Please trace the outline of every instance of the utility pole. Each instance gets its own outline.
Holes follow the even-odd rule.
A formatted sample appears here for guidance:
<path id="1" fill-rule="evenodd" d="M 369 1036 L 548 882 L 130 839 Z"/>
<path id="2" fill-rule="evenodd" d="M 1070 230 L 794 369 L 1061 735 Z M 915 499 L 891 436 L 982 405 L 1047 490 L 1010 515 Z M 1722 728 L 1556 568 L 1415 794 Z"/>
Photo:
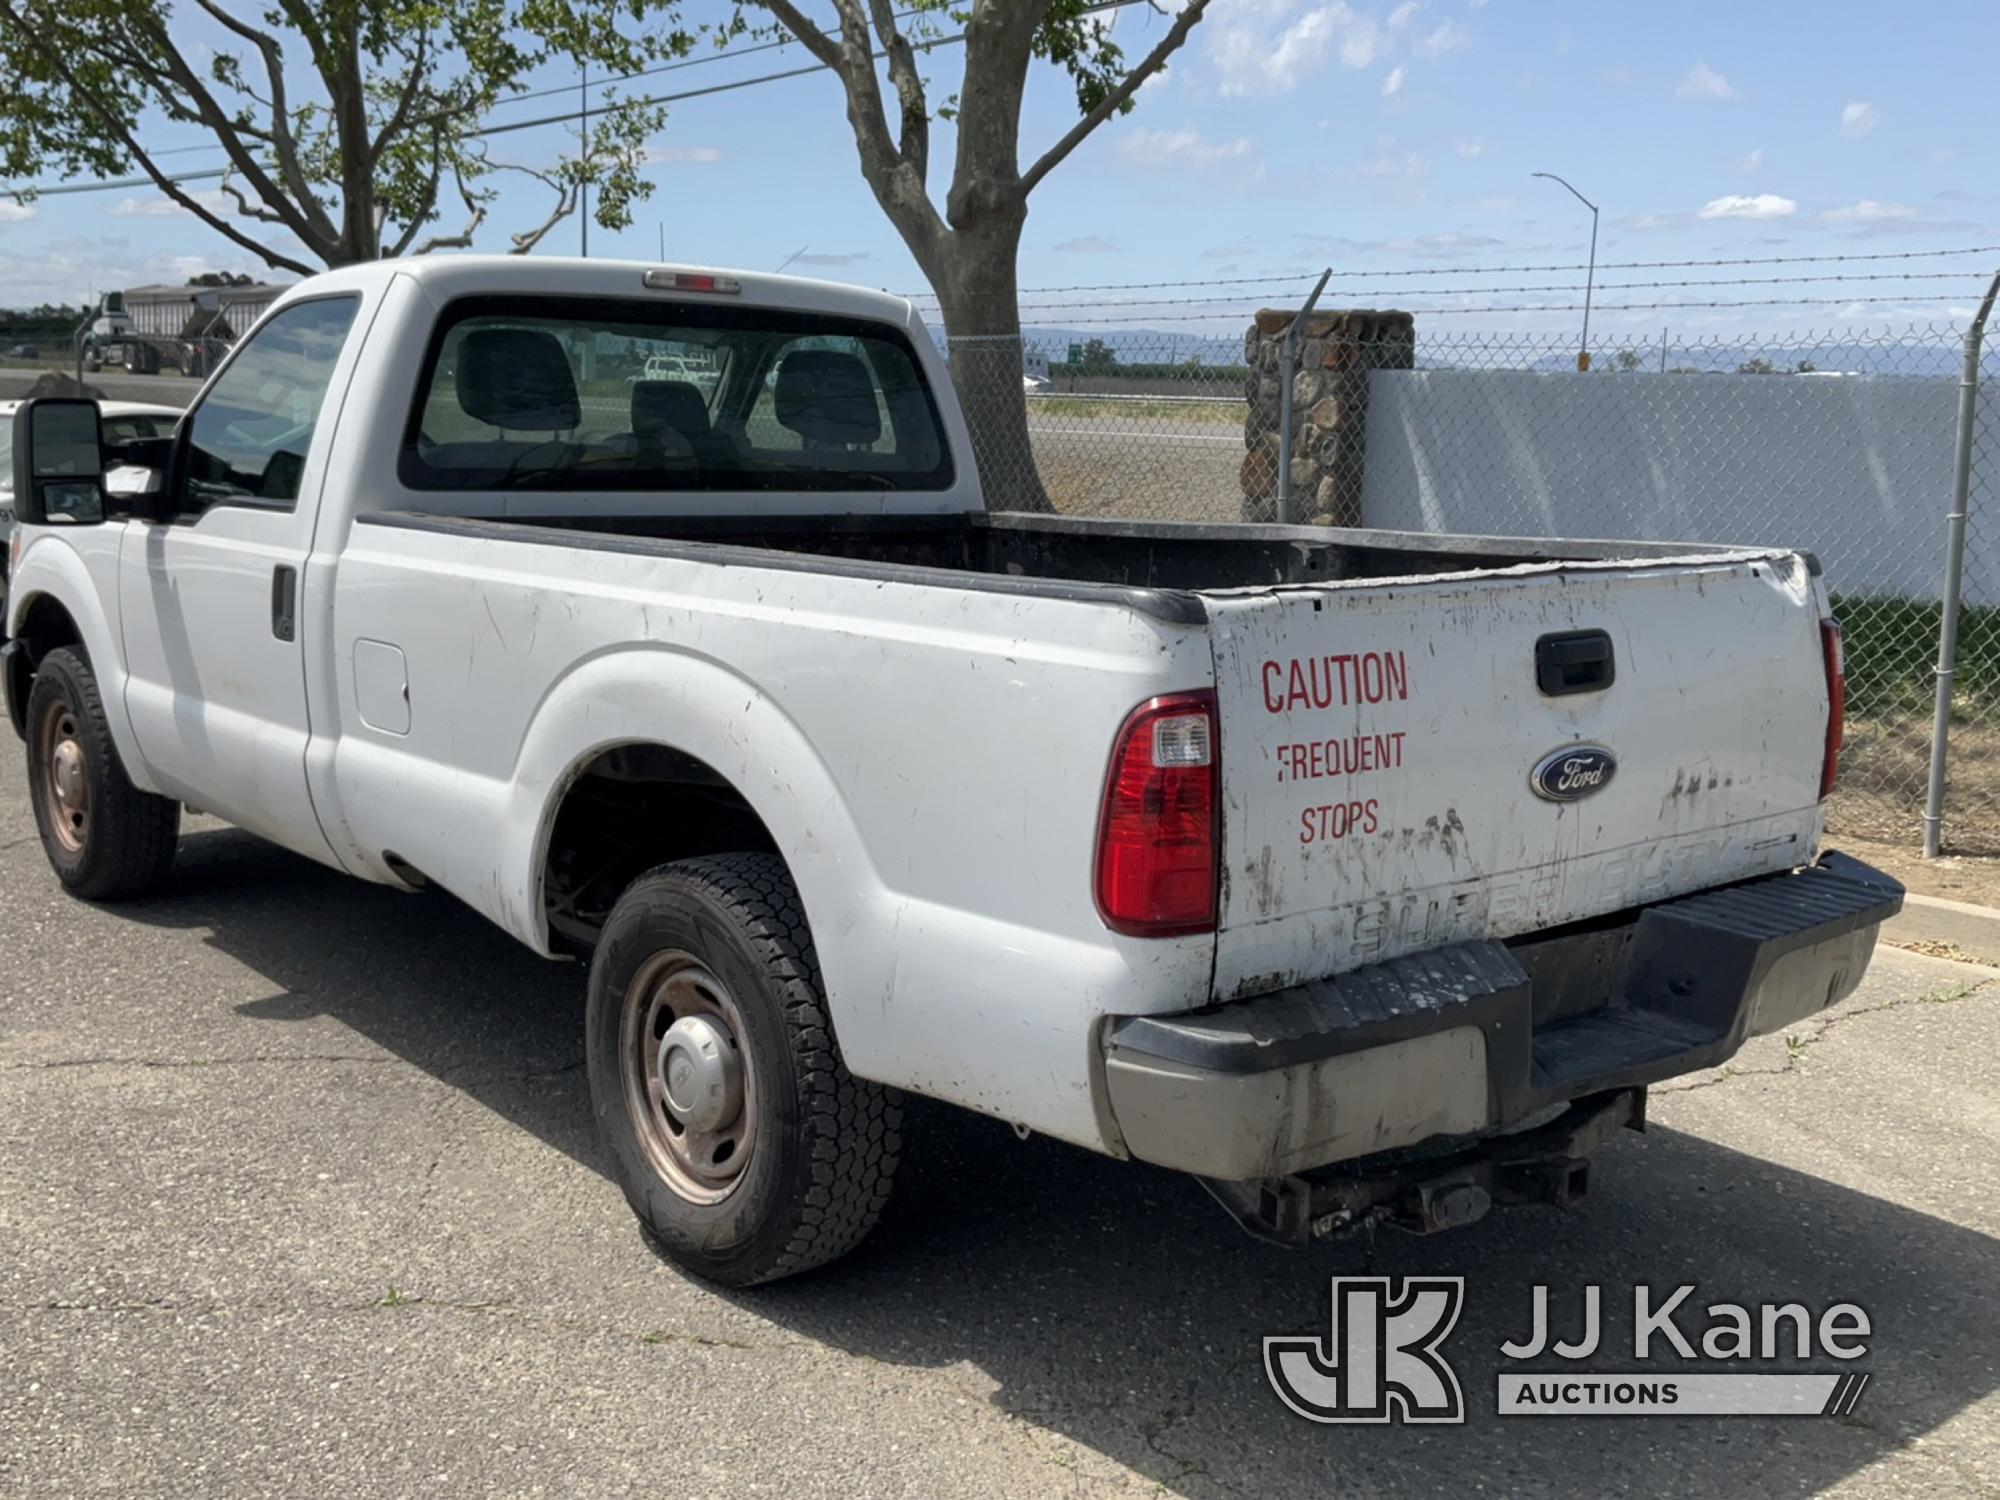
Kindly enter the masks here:
<path id="1" fill-rule="evenodd" d="M 1594 262 L 1598 231 L 1599 210 L 1597 205 L 1588 199 L 1566 180 L 1554 173 L 1534 172 L 1531 176 L 1556 181 L 1587 207 L 1592 213 L 1592 225 L 1583 317 L 1582 337 L 1576 366 L 1581 373 L 1590 369 L 1588 339 L 1590 310 L 1594 283 Z"/>

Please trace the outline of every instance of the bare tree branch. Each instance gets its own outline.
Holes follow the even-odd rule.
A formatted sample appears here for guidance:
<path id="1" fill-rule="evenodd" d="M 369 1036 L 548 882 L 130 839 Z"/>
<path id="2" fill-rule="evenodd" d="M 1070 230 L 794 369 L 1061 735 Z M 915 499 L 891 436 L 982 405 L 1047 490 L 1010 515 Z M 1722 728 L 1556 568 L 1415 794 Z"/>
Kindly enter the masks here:
<path id="1" fill-rule="evenodd" d="M 469 215 L 468 221 L 458 234 L 447 236 L 433 236 L 409 253 L 420 256 L 438 249 L 470 247 L 473 236 L 486 217 L 486 209 L 475 200 L 461 173 L 455 173 L 458 189 Z M 401 256 L 415 230 L 413 225 L 405 234 L 394 253 Z M 542 232 L 546 234 L 556 221 L 552 219 Z"/>
<path id="2" fill-rule="evenodd" d="M 802 14 L 790 0 L 758 0 L 787 30 L 841 78 L 863 173 L 880 206 L 912 246 L 936 247 L 948 230 L 929 199 L 920 165 L 906 158 L 890 135 L 875 67 L 874 44 L 861 0 L 831 0 L 842 24 L 837 42 Z M 928 157 L 927 119 L 910 137 L 911 110 L 904 108 L 905 141 L 917 144 L 919 157 Z M 922 97 L 919 83 L 917 116 L 922 119 Z"/>
<path id="3" fill-rule="evenodd" d="M 921 184 L 928 178 L 929 118 L 924 87 L 915 65 L 913 50 L 909 41 L 897 28 L 890 0 L 869 0 L 869 8 L 877 36 L 887 56 L 890 81 L 897 91 L 899 103 L 899 155 Z"/>
<path id="4" fill-rule="evenodd" d="M 285 221 L 266 206 L 251 203 L 240 189 L 230 179 L 226 172 L 219 186 L 220 191 L 234 200 L 237 206 L 238 216 L 272 224 L 283 226 Z"/>
<path id="5" fill-rule="evenodd" d="M 409 73 L 394 110 L 370 143 L 369 152 L 371 162 L 379 161 L 387 145 L 408 123 L 410 111 L 430 67 L 428 33 L 419 35 L 415 57 L 411 60 Z"/>
<path id="6" fill-rule="evenodd" d="M 1207 7 L 1208 0 L 1188 0 L 1159 44 L 1061 138 L 1036 161 L 1021 178 L 1023 192 L 1028 193 L 1102 123 L 1129 101 L 1140 85 L 1160 70 L 1170 55 L 1180 47 Z"/>
<path id="7" fill-rule="evenodd" d="M 313 222 L 316 229 L 331 240 L 338 232 L 305 179 L 291 129 L 282 46 L 274 35 L 239 19 L 213 0 L 197 0 L 198 5 L 225 27 L 257 48 L 263 62 L 271 96 L 266 106 L 271 120 L 268 137 L 287 190 L 296 208 Z"/>
<path id="8" fill-rule="evenodd" d="M 432 216 L 437 203 L 444 163 L 441 134 L 433 130 L 432 141 L 432 163 L 419 209 L 411 213 L 400 235 L 387 253 L 392 259 L 409 252 L 412 241 Z M 473 206 L 460 165 L 453 164 L 461 195 L 466 197 L 469 208 Z M 435 246 L 427 242 L 423 250 L 415 253 L 426 253 Z M 478 225 L 476 220 L 468 229 L 468 234 Z"/>
<path id="9" fill-rule="evenodd" d="M 45 62 L 107 130 L 116 136 L 126 152 L 163 194 L 235 244 L 259 256 L 272 268 L 290 270 L 304 277 L 313 274 L 313 268 L 260 242 L 201 204 L 156 165 L 115 111 L 79 77 L 63 56 L 41 40 L 12 5 L 0 0 L 0 17 L 30 41 Z"/>
<path id="10" fill-rule="evenodd" d="M 328 237 L 301 205 L 292 201 L 245 146 L 232 116 L 220 105 L 157 20 L 147 17 L 134 20 L 139 33 L 149 39 L 164 61 L 169 79 L 188 97 L 200 119 L 229 157 L 232 166 L 273 211 L 282 216 L 282 224 L 325 259 L 331 247 Z"/>
<path id="11" fill-rule="evenodd" d="M 841 65 L 841 54 L 835 43 L 813 22 L 787 0 L 759 0 L 760 4 L 774 15 L 780 22 L 818 61 L 837 71 Z"/>

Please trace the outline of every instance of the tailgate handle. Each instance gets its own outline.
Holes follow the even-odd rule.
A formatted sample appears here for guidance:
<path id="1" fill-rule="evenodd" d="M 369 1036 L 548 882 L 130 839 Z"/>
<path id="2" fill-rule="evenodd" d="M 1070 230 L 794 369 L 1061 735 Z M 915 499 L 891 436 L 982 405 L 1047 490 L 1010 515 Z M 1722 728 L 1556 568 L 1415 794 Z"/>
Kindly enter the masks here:
<path id="1" fill-rule="evenodd" d="M 1615 660 L 1611 639 L 1606 631 L 1600 629 L 1543 635 L 1537 642 L 1535 651 L 1537 683 L 1543 695 L 1560 696 L 1599 690 L 1610 686 L 1615 678 Z"/>

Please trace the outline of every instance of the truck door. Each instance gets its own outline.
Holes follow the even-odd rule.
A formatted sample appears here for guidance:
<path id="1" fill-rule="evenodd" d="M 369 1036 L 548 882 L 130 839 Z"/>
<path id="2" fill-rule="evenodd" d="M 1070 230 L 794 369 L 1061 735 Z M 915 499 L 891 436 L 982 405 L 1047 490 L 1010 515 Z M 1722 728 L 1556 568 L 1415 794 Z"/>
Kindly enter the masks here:
<path id="1" fill-rule="evenodd" d="M 130 527 L 119 559 L 123 638 L 128 668 L 127 706 L 137 745 L 163 791 L 293 849 L 332 861 L 310 801 L 303 763 L 309 730 L 300 627 L 300 586 L 325 466 L 326 397 L 350 365 L 349 337 L 362 299 L 350 293 L 294 303 L 265 322 L 245 341 L 183 422 L 171 483 L 178 514 L 168 523 Z"/>

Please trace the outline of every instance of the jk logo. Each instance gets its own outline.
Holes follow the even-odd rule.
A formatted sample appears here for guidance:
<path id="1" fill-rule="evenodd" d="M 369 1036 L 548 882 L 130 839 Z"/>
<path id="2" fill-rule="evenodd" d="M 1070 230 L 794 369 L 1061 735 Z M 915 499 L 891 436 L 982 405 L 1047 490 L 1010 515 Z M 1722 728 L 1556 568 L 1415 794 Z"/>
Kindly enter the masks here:
<path id="1" fill-rule="evenodd" d="M 1437 1351 L 1458 1320 L 1464 1297 L 1464 1277 L 1405 1277 L 1395 1295 L 1388 1277 L 1332 1277 L 1330 1337 L 1266 1337 L 1263 1358 L 1272 1389 L 1291 1410 L 1308 1420 L 1325 1423 L 1463 1423 L 1463 1398 L 1455 1373 Z"/>

